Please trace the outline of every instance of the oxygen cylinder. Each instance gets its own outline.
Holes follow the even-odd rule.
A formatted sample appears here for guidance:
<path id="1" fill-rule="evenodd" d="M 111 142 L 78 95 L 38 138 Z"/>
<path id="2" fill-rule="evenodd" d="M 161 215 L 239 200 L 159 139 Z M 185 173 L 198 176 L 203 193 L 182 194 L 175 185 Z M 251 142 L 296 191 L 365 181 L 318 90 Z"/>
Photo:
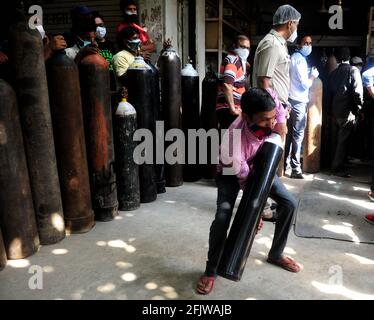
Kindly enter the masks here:
<path id="1" fill-rule="evenodd" d="M 201 124 L 203 129 L 207 131 L 213 129 L 218 130 L 218 122 L 216 114 L 216 104 L 218 88 L 218 78 L 211 68 L 210 68 L 206 74 L 202 84 L 202 95 L 201 118 Z M 212 179 L 216 178 L 217 166 L 211 162 L 218 160 L 212 158 L 211 149 L 211 142 L 212 141 L 208 140 L 207 149 L 207 165 L 204 165 L 202 169 L 202 174 L 204 178 L 208 179 Z"/>
<path id="2" fill-rule="evenodd" d="M 67 57 L 64 51 L 60 51 L 47 61 L 47 72 L 50 97 L 50 101 L 58 166 L 66 230 L 70 233 L 81 233 L 90 231 L 95 223 L 91 200 L 90 188 L 84 132 L 84 128 L 80 90 L 78 69 L 74 61 Z"/>
<path id="3" fill-rule="evenodd" d="M 34 206 L 41 245 L 55 244 L 65 238 L 65 229 L 57 166 L 50 109 L 42 40 L 38 31 L 30 29 L 27 23 L 22 22 L 12 26 L 9 35 L 10 57 L 13 72 L 23 134 Z"/>
<path id="4" fill-rule="evenodd" d="M 23 141 L 22 132 L 16 98 L 14 91 L 6 82 L 0 79 L 0 223 L 6 252 L 9 259 L 23 259 L 33 254 L 38 250 L 39 244 L 39 239 L 31 192 Z"/>
<path id="5" fill-rule="evenodd" d="M 161 101 L 165 124 L 165 130 L 176 129 L 182 129 L 181 116 L 181 62 L 179 56 L 175 50 L 171 45 L 171 41 L 167 41 L 164 45 L 164 49 L 159 58 L 158 65 L 160 69 L 161 83 Z M 177 187 L 183 185 L 183 167 L 181 163 L 177 162 L 174 164 L 165 164 L 166 187 Z M 179 152 L 185 152 L 179 148 L 179 150 L 174 150 L 173 156 L 177 158 L 179 156 Z M 165 143 L 166 151 L 170 145 L 174 145 L 176 138 L 174 141 Z"/>
<path id="6" fill-rule="evenodd" d="M 308 107 L 307 124 L 305 132 L 303 155 L 303 171 L 307 173 L 318 173 L 320 169 L 321 141 L 322 115 L 322 104 L 323 88 L 322 81 L 318 78 L 314 80 L 314 81 L 312 86 L 310 90 L 310 99 Z"/>
<path id="7" fill-rule="evenodd" d="M 200 129 L 200 106 L 199 99 L 200 95 L 199 84 L 199 77 L 197 72 L 189 62 L 181 72 L 182 78 L 182 125 L 186 140 L 185 154 L 186 164 L 183 168 L 183 177 L 185 182 L 195 182 L 201 179 L 201 175 L 199 161 L 199 151 L 198 140 L 196 137 L 195 141 L 190 141 L 188 134 L 188 129 L 195 129 L 196 131 Z M 195 152 L 195 159 L 190 159 L 191 156 L 190 151 Z M 195 145 L 194 150 L 189 150 L 192 145 Z M 195 164 L 191 163 L 191 161 L 195 160 Z"/>
<path id="8" fill-rule="evenodd" d="M 3 270 L 7 263 L 7 258 L 4 244 L 1 230 L 0 228 L 0 271 Z"/>
<path id="9" fill-rule="evenodd" d="M 134 161 L 133 156 L 137 143 L 132 139 L 137 128 L 137 118 L 136 111 L 132 105 L 127 102 L 126 98 L 123 98 L 121 103 L 119 104 L 115 114 L 116 137 L 117 145 L 116 149 L 117 169 L 117 184 L 119 204 L 119 211 L 129 211 L 138 209 L 140 206 L 139 171 L 139 167 Z"/>
<path id="10" fill-rule="evenodd" d="M 151 63 L 150 61 L 146 61 L 148 65 L 151 69 L 153 74 L 153 87 L 152 85 L 153 91 L 152 95 L 153 97 L 153 101 L 152 103 L 154 107 L 155 119 L 157 121 L 163 121 L 163 115 L 161 105 L 160 76 L 158 68 Z M 155 172 L 156 176 L 157 194 L 161 194 L 166 192 L 165 167 L 164 164 L 157 164 L 156 159 L 156 154 L 157 150 L 155 149 Z M 158 136 L 156 131 L 156 139 L 164 139 L 164 136 Z M 155 144 L 155 148 L 158 146 Z M 162 154 L 164 151 L 162 149 Z"/>
<path id="11" fill-rule="evenodd" d="M 263 210 L 265 206 L 283 151 L 283 144 L 280 136 L 274 133 L 263 145 L 258 152 L 254 160 L 254 171 L 246 186 L 227 239 L 225 245 L 223 253 L 218 268 L 218 274 L 230 280 L 237 281 L 241 279 L 253 242 L 261 216 Z"/>
<path id="12" fill-rule="evenodd" d="M 152 136 L 154 139 L 155 125 L 155 117 L 152 103 L 153 99 L 152 92 L 153 76 L 151 68 L 145 63 L 143 57 L 136 57 L 135 61 L 129 68 L 126 74 L 126 80 L 128 92 L 128 100 L 135 108 L 137 116 L 138 129 L 147 129 L 152 132 Z M 146 163 L 140 165 L 139 169 L 140 191 L 140 197 L 141 203 L 149 203 L 155 201 L 157 198 L 157 190 L 154 161 L 153 155 L 151 159 L 152 164 Z M 145 150 L 145 156 L 152 151 L 150 150 Z M 153 146 L 153 138 L 152 141 L 152 150 Z"/>
<path id="13" fill-rule="evenodd" d="M 112 123 L 112 119 L 109 72 L 108 63 L 105 59 L 98 54 L 92 54 L 85 57 L 78 65 L 80 78 L 81 92 L 85 130 L 86 145 L 88 157 L 88 164 L 90 175 L 91 194 L 95 216 L 96 220 L 105 222 L 113 220 L 118 214 L 118 206 L 116 182 L 114 149 Z"/>

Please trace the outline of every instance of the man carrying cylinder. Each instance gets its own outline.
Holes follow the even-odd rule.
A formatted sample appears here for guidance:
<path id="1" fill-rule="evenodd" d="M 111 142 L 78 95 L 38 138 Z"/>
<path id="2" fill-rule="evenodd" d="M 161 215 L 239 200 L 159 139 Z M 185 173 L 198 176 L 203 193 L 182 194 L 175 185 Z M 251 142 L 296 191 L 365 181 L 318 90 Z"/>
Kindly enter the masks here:
<path id="1" fill-rule="evenodd" d="M 215 218 L 210 229 L 208 259 L 205 272 L 199 279 L 196 290 L 198 294 L 206 295 L 212 291 L 217 274 L 217 269 L 223 253 L 227 233 L 236 199 L 240 189 L 244 189 L 247 182 L 251 177 L 253 161 L 260 148 L 274 129 L 276 124 L 285 122 L 285 110 L 272 90 L 253 88 L 243 95 L 241 102 L 242 115 L 229 127 L 229 135 L 236 129 L 241 130 L 241 150 L 234 150 L 232 159 L 225 159 L 229 153 L 223 150 L 230 150 L 230 142 L 224 139 L 221 148 L 219 171 L 216 180 L 218 188 L 217 210 Z M 276 225 L 272 248 L 269 253 L 268 262 L 281 267 L 288 271 L 297 273 L 302 268 L 291 258 L 283 255 L 283 251 L 286 245 L 288 235 L 297 205 L 294 199 L 281 182 L 276 176 L 270 192 L 270 197 L 277 201 L 279 216 Z M 223 171 L 229 162 L 236 175 L 224 175 Z"/>

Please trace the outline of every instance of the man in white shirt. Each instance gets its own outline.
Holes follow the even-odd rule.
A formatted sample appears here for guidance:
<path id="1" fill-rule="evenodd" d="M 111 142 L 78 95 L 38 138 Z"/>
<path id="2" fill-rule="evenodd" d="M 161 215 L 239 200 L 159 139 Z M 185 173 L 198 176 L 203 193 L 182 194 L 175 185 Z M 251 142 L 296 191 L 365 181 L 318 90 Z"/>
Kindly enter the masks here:
<path id="1" fill-rule="evenodd" d="M 300 36 L 297 41 L 297 51 L 291 56 L 290 71 L 290 84 L 289 101 L 292 107 L 288 124 L 289 128 L 288 136 L 286 146 L 286 171 L 290 165 L 292 169 L 291 178 L 298 179 L 303 179 L 300 159 L 301 151 L 307 119 L 307 107 L 309 100 L 309 92 L 315 78 L 317 78 L 319 74 L 317 69 L 313 68 L 310 77 L 306 58 L 312 53 L 312 38 L 307 35 L 305 36 Z"/>

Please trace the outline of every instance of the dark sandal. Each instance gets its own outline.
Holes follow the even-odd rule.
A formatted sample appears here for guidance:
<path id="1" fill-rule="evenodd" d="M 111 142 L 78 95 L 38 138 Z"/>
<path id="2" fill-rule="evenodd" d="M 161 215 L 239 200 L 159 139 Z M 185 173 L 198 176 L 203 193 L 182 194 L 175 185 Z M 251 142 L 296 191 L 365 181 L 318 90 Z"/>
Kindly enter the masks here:
<path id="1" fill-rule="evenodd" d="M 205 275 L 202 275 L 199 280 L 197 284 L 196 291 L 199 294 L 203 295 L 207 295 L 213 290 L 214 284 L 216 278 L 214 277 L 209 277 Z"/>
<path id="2" fill-rule="evenodd" d="M 301 266 L 300 265 L 296 263 L 296 261 L 289 257 L 285 256 L 284 256 L 279 259 L 276 260 L 269 257 L 267 260 L 267 262 L 280 267 L 290 272 L 297 273 L 301 270 Z"/>

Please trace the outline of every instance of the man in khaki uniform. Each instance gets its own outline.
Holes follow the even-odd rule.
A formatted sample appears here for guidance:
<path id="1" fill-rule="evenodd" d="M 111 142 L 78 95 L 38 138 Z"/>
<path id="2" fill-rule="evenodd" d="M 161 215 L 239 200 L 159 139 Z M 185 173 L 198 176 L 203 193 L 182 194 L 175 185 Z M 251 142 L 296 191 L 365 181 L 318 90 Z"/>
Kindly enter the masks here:
<path id="1" fill-rule="evenodd" d="M 253 83 L 254 87 L 266 88 L 270 88 L 274 89 L 285 108 L 288 106 L 289 91 L 290 83 L 290 77 L 289 73 L 290 59 L 287 46 L 287 41 L 294 42 L 297 37 L 297 30 L 298 24 L 301 18 L 301 14 L 296 9 L 289 5 L 283 5 L 278 8 L 273 17 L 273 27 L 269 33 L 262 39 L 258 46 L 255 54 L 253 70 Z M 275 131 L 280 132 L 284 139 L 287 132 L 286 124 L 282 124 L 277 127 Z"/>
<path id="2" fill-rule="evenodd" d="M 273 27 L 267 35 L 260 41 L 255 54 L 253 70 L 253 86 L 266 89 L 270 87 L 276 92 L 284 108 L 291 109 L 288 101 L 290 84 L 290 58 L 287 46 L 287 41 L 294 42 L 297 37 L 297 28 L 302 15 L 296 9 L 289 5 L 283 5 L 278 8 L 273 17 Z M 263 220 L 274 222 L 277 218 L 277 214 L 276 210 L 271 208 L 271 204 L 268 200 L 263 213 Z M 287 124 L 277 124 L 273 131 L 279 133 L 284 141 L 287 133 Z M 281 165 L 279 175 L 283 176 L 283 165 Z M 281 163 L 285 161 L 282 158 Z"/>

